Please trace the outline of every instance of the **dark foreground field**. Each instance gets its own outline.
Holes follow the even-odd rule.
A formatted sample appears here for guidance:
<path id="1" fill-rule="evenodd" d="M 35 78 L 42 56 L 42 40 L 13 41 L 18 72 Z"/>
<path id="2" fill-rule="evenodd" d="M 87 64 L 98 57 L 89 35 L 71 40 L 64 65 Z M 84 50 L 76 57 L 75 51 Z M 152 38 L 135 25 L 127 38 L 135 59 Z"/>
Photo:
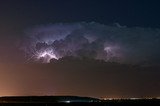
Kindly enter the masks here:
<path id="1" fill-rule="evenodd" d="M 127 99 L 117 100 L 101 100 L 94 98 L 87 97 L 69 96 L 39 96 L 41 97 L 33 96 L 30 96 L 26 97 L 0 97 L 0 106 L 32 106 L 30 105 L 39 106 L 54 106 L 58 105 L 69 106 L 75 106 L 79 105 L 84 106 L 149 106 L 160 106 L 160 99 L 141 99 L 131 100 Z"/>
<path id="2" fill-rule="evenodd" d="M 160 106 L 160 101 L 124 101 L 116 102 L 118 101 L 114 102 L 116 101 L 110 101 L 108 102 L 92 103 L 83 103 L 79 102 L 75 103 L 1 103 L 0 106 L 33 106 L 31 105 L 36 106 L 58 106 L 56 105 L 63 106 L 78 106 L 76 105 L 85 106 Z"/>

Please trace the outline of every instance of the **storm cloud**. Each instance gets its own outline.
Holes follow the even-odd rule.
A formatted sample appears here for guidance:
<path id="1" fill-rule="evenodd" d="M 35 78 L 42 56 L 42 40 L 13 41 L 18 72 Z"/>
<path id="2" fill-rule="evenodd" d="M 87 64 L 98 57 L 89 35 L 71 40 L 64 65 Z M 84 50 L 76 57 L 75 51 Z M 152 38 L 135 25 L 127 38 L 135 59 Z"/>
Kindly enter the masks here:
<path id="1" fill-rule="evenodd" d="M 25 36 L 21 47 L 25 53 L 28 61 L 34 61 L 49 62 L 53 58 L 59 59 L 65 56 L 72 56 L 80 58 L 85 58 L 83 57 L 98 59 L 106 61 L 111 61 L 123 63 L 144 63 L 142 64 L 149 63 L 154 63 L 158 62 L 160 58 L 159 54 L 160 52 L 159 47 L 160 49 L 160 29 L 147 28 L 137 27 L 132 27 L 122 26 L 117 23 L 110 25 L 106 25 L 94 22 L 87 23 L 85 22 L 81 22 L 77 23 L 61 23 L 45 25 L 37 26 L 31 28 L 25 31 Z"/>

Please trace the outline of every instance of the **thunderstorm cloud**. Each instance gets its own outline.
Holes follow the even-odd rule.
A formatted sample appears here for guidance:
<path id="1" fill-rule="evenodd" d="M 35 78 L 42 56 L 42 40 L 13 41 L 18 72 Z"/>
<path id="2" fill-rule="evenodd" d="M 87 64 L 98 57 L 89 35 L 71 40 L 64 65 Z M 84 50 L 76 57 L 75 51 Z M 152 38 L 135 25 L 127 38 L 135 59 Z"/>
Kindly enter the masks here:
<path id="1" fill-rule="evenodd" d="M 21 43 L 21 48 L 24 52 L 26 56 L 26 60 L 30 62 L 30 61 L 41 62 L 50 62 L 51 59 L 58 59 L 67 56 L 73 56 L 79 58 L 90 58 L 107 61 L 113 62 L 128 63 L 157 63 L 160 59 L 159 52 L 160 54 L 160 29 L 147 28 L 137 27 L 132 27 L 122 26 L 116 23 L 112 25 L 106 25 L 94 22 L 87 23 L 85 22 L 80 22 L 78 23 L 60 23 L 47 25 L 43 25 L 30 28 L 30 29 L 26 30 L 24 39 L 22 45 Z"/>

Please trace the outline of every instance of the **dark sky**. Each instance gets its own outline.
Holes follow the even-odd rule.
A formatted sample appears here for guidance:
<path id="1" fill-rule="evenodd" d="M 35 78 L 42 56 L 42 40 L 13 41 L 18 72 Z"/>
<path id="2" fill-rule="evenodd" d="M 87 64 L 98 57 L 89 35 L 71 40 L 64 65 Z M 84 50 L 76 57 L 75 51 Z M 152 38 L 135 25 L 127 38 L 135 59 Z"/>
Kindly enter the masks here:
<path id="1" fill-rule="evenodd" d="M 3 0 L 1 1 L 0 2 L 0 8 L 1 18 L 0 16 L 1 22 L 2 20 L 1 25 L 14 25 L 18 27 L 24 27 L 37 24 L 42 24 L 60 22 L 71 22 L 88 21 L 86 22 L 94 21 L 106 24 L 117 22 L 123 25 L 132 26 L 154 27 L 160 27 L 159 24 L 160 26 L 159 17 L 160 19 L 159 10 L 160 9 L 159 4 L 160 4 L 158 0 L 153 0 L 155 1 L 149 0 L 130 0 L 132 1 L 124 0 L 71 0 L 66 0 L 68 1 L 62 0 L 17 0 L 11 1 L 13 0 Z"/>
<path id="2" fill-rule="evenodd" d="M 77 63 L 67 65 L 70 68 L 58 68 L 66 66 L 47 65 L 40 63 L 24 64 L 25 54 L 21 53 L 23 40 L 25 39 L 25 42 L 28 46 L 30 42 L 26 37 L 25 32 L 30 33 L 29 37 L 34 37 L 41 40 L 34 34 L 40 31 L 43 33 L 39 37 L 48 36 L 47 34 L 53 34 L 57 30 L 56 34 L 62 32 L 57 32 L 62 30 L 69 31 L 80 27 L 83 29 L 74 31 L 68 38 L 74 34 L 84 37 L 84 33 L 94 34 L 90 37 L 99 37 L 95 44 L 99 51 L 102 51 L 98 47 L 103 40 L 109 37 L 111 42 L 108 45 L 115 44 L 109 47 L 105 46 L 108 51 L 113 46 L 113 49 L 119 50 L 119 45 L 121 50 L 126 53 L 128 60 L 137 60 L 135 59 L 146 61 L 144 58 L 147 57 L 150 62 L 153 61 L 158 64 L 160 58 L 159 54 L 160 34 L 160 0 L 0 0 L 0 55 L 1 53 L 0 62 L 0 78 L 2 86 L 0 89 L 0 95 L 54 95 L 52 94 L 61 95 L 65 94 L 78 95 L 100 97 L 100 96 L 117 97 L 156 97 L 160 95 L 159 89 L 160 89 L 158 74 L 160 75 L 159 69 L 149 67 L 146 72 L 143 68 L 140 68 L 140 72 L 134 68 L 130 70 L 124 66 L 120 69 L 114 69 L 111 67 L 99 66 L 91 68 L 92 64 L 81 69 L 82 64 L 76 67 Z M 95 49 L 93 45 L 88 45 L 89 49 L 91 46 Z M 54 32 L 49 30 L 53 28 Z M 62 45 L 64 43 L 59 41 Z M 77 40 L 77 37 L 73 38 Z M 124 47 L 121 49 L 121 45 Z M 115 51 L 116 56 L 117 51 Z M 141 58 L 144 55 L 143 59 Z M 62 24 L 55 24 L 60 23 Z"/>

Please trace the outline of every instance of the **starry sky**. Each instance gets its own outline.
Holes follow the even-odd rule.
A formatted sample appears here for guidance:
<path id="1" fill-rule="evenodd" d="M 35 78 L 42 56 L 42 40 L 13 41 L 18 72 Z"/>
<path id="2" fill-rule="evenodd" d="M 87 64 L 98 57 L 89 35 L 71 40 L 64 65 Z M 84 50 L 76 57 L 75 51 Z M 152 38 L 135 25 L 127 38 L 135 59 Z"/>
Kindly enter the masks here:
<path id="1" fill-rule="evenodd" d="M 4 96 L 8 95 L 74 95 L 100 97 L 102 96 L 115 97 L 156 97 L 160 96 L 160 93 L 158 89 L 160 89 L 159 79 L 160 71 L 160 55 L 160 20 L 160 9 L 158 0 L 0 0 L 0 74 L 0 87 L 0 95 Z"/>

